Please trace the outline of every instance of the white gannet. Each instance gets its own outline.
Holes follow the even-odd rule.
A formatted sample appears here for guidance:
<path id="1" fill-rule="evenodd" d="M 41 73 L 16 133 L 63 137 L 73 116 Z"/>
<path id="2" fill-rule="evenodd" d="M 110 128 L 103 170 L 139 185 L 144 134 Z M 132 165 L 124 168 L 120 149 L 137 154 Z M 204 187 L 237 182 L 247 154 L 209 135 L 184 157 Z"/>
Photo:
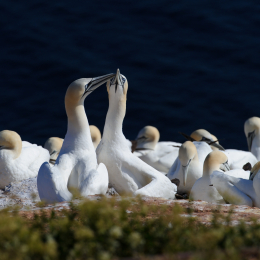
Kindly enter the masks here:
<path id="1" fill-rule="evenodd" d="M 172 142 L 159 142 L 160 136 L 158 129 L 152 126 L 147 126 L 140 130 L 135 140 L 136 146 L 134 152 L 135 155 L 148 164 L 165 175 L 166 175 L 174 162 L 178 155 L 179 148 L 181 145 L 180 143 Z"/>
<path id="2" fill-rule="evenodd" d="M 108 187 L 108 175 L 106 167 L 102 163 L 98 165 L 94 146 L 91 139 L 90 129 L 84 107 L 84 101 L 87 96 L 98 87 L 114 76 L 114 74 L 107 75 L 95 78 L 85 78 L 79 79 L 71 83 L 67 90 L 65 97 L 65 107 L 68 119 L 68 129 L 59 155 L 54 166 L 51 168 L 48 163 L 44 163 L 40 169 L 37 180 L 37 184 L 40 198 L 48 202 L 58 202 L 70 200 L 72 196 L 68 189 L 75 188 L 79 190 L 82 196 L 101 194 L 105 194 Z"/>
<path id="3" fill-rule="evenodd" d="M 225 150 L 219 143 L 217 138 L 213 135 L 208 132 L 207 130 L 203 129 L 199 129 L 195 131 L 194 130 L 190 136 L 193 141 L 202 141 L 206 142 L 211 146 L 212 150 Z"/>
<path id="4" fill-rule="evenodd" d="M 94 125 L 90 125 L 89 128 L 90 128 L 91 138 L 95 149 L 96 149 L 101 139 L 101 134 L 99 129 Z"/>
<path id="5" fill-rule="evenodd" d="M 43 162 L 49 161 L 49 155 L 48 151 L 40 146 L 35 145 L 25 141 L 23 147 L 22 142 L 20 135 L 13 131 L 4 130 L 0 132 L 0 188 L 2 189 L 11 182 L 20 181 L 24 179 L 31 178 L 37 176 L 39 169 Z"/>
<path id="6" fill-rule="evenodd" d="M 96 151 L 99 164 L 102 162 L 107 166 L 109 177 L 109 182 L 119 194 L 129 193 L 134 195 L 138 195 L 169 198 L 175 198 L 175 194 L 177 189 L 176 185 L 172 183 L 169 179 L 134 155 L 129 149 L 129 145 L 122 131 L 122 126 L 126 110 L 126 98 L 128 87 L 127 79 L 122 75 L 120 73 L 118 69 L 115 77 L 111 81 L 107 83 L 107 88 L 109 99 L 109 107 L 106 118 L 103 135 L 100 143 Z"/>
<path id="7" fill-rule="evenodd" d="M 45 142 L 44 147 L 44 148 L 48 150 L 50 155 L 50 158 L 49 162 L 54 165 L 62 147 L 64 139 L 57 137 L 51 137 Z M 99 130 L 96 126 L 92 125 L 89 126 L 90 129 L 91 137 L 95 150 L 98 145 L 101 139 L 101 134 Z M 23 145 L 24 147 L 24 144 Z"/>
<path id="8" fill-rule="evenodd" d="M 249 151 L 258 159 L 256 160 L 260 160 L 260 118 L 256 117 L 252 117 L 245 121 L 244 127 L 244 131 L 247 139 L 248 147 Z"/>
<path id="9" fill-rule="evenodd" d="M 213 151 L 209 154 L 208 154 L 204 162 L 203 169 L 203 176 L 196 181 L 191 190 L 190 198 L 194 200 L 201 200 L 209 202 L 224 203 L 225 202 L 221 195 L 220 195 L 215 187 L 211 185 L 210 176 L 214 171 L 219 171 L 221 172 L 226 171 L 225 174 L 234 176 L 247 178 L 249 177 L 249 173 L 243 170 L 235 169 L 237 170 L 230 170 L 228 163 L 228 158 L 224 152 L 220 151 Z"/>
<path id="10" fill-rule="evenodd" d="M 226 175 L 221 172 L 215 171 L 210 177 L 212 185 L 213 185 L 228 203 L 239 205 L 244 205 L 260 207 L 260 161 L 252 167 L 251 173 L 250 180 L 245 179 L 237 177 Z"/>
<path id="11" fill-rule="evenodd" d="M 233 149 L 226 149 L 225 152 L 228 157 L 229 165 L 231 170 L 234 169 L 242 169 L 242 168 L 245 164 L 249 162 L 252 166 L 253 165 L 257 162 L 257 160 L 253 154 L 249 152 Z M 207 131 L 203 129 L 199 129 L 192 133 L 190 136 L 196 140 L 199 140 L 208 142 L 211 146 L 212 150 L 224 150 L 224 148 L 220 145 L 219 144 L 218 139 Z"/>
<path id="12" fill-rule="evenodd" d="M 63 144 L 64 139 L 57 137 L 51 137 L 45 142 L 44 147 L 44 148 L 48 150 L 50 155 L 50 159 L 49 162 L 54 165 L 59 154 L 62 146 Z"/>
<path id="13" fill-rule="evenodd" d="M 188 193 L 189 194 L 196 180 L 202 177 L 203 171 L 203 164 L 206 157 L 212 150 L 210 146 L 205 142 L 195 142 L 187 141 L 183 143 L 179 150 L 179 155 L 172 166 L 167 175 L 170 180 L 175 179 L 179 179 L 180 181 L 179 185 L 177 189 L 178 194 Z"/>

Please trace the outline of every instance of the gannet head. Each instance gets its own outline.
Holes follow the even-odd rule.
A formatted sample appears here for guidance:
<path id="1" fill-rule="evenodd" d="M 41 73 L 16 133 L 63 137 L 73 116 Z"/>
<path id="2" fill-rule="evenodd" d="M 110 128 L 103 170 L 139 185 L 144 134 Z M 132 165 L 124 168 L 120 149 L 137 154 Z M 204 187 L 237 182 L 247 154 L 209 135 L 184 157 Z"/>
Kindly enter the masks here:
<path id="1" fill-rule="evenodd" d="M 190 141 L 185 141 L 187 142 L 183 143 L 179 150 L 179 159 L 181 163 L 182 167 L 183 175 L 183 186 L 187 185 L 186 184 L 187 177 L 188 171 L 190 164 L 193 159 L 198 158 L 196 146 Z"/>
<path id="2" fill-rule="evenodd" d="M 13 159 L 16 159 L 21 154 L 22 148 L 22 141 L 20 135 L 13 131 L 8 130 L 4 130 L 0 132 L 0 150 L 8 150 L 12 151 Z"/>
<path id="3" fill-rule="evenodd" d="M 244 131 L 247 139 L 248 147 L 249 151 L 251 151 L 252 145 L 253 140 L 255 136 L 259 134 L 260 124 L 260 118 L 258 117 L 252 117 L 245 121 L 244 127 Z"/>
<path id="4" fill-rule="evenodd" d="M 253 167 L 250 172 L 250 178 L 248 179 L 253 180 L 257 173 L 259 172 L 260 168 L 260 162 L 257 162 Z"/>
<path id="5" fill-rule="evenodd" d="M 78 79 L 72 82 L 69 86 L 66 93 L 65 98 L 65 104 L 70 105 L 74 105 L 81 104 L 83 103 L 85 98 L 97 88 L 112 78 L 116 74 L 108 74 L 103 76 L 92 78 L 84 78 Z"/>
<path id="6" fill-rule="evenodd" d="M 146 126 L 140 130 L 136 138 L 136 149 L 134 150 L 142 150 L 149 149 L 153 150 L 158 142 L 160 138 L 160 134 L 157 128 L 152 126 Z"/>
<path id="7" fill-rule="evenodd" d="M 107 90 L 110 98 L 111 94 L 114 96 L 123 97 L 127 98 L 126 97 L 128 88 L 128 82 L 125 76 L 121 74 L 120 73 L 119 69 L 117 69 L 116 75 L 113 76 L 110 80 L 111 81 L 107 81 Z"/>
<path id="8" fill-rule="evenodd" d="M 49 162 L 53 164 L 55 164 L 55 162 L 60 152 L 61 148 L 63 144 L 64 139 L 57 137 L 51 137 L 45 142 L 44 147 L 44 148 L 48 150 L 50 155 L 50 159 Z"/>
<path id="9" fill-rule="evenodd" d="M 208 143 L 210 145 L 218 149 L 219 150 L 225 150 L 219 143 L 217 140 L 217 138 L 209 133 L 207 130 L 203 129 L 199 129 L 195 131 L 190 135 L 190 136 L 197 141 L 204 141 Z"/>
<path id="10" fill-rule="evenodd" d="M 101 140 L 101 134 L 99 130 L 96 126 L 92 125 L 88 126 L 90 127 L 91 138 L 95 149 L 96 149 Z"/>
<path id="11" fill-rule="evenodd" d="M 212 152 L 208 154 L 204 162 L 203 169 L 203 175 L 211 175 L 213 171 L 223 170 L 224 171 L 230 171 L 230 168 L 228 164 L 228 158 L 223 152 L 219 151 L 212 151 Z"/>

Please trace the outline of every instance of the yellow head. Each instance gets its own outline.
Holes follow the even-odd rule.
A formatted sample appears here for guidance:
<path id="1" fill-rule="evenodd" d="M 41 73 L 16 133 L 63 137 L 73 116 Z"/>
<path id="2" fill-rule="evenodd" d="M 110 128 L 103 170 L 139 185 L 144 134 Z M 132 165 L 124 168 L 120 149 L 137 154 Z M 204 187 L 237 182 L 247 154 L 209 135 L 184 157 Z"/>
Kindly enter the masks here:
<path id="1" fill-rule="evenodd" d="M 64 139 L 57 137 L 51 137 L 45 142 L 44 147 L 44 148 L 48 150 L 50 155 L 50 163 L 55 163 L 56 160 L 59 154 L 63 144 Z"/>
<path id="2" fill-rule="evenodd" d="M 229 171 L 230 169 L 228 163 L 228 157 L 223 152 L 219 151 L 212 151 L 212 152 L 208 154 L 204 162 L 203 169 L 203 175 L 208 175 L 212 174 L 212 172 L 216 170 L 217 172 L 218 170 Z"/>
<path id="3" fill-rule="evenodd" d="M 120 99 L 120 97 L 126 100 L 126 97 L 128 89 L 128 82 L 125 76 L 121 74 L 120 73 L 119 69 L 117 69 L 117 73 L 108 81 L 107 82 L 107 89 L 109 97 L 112 95 L 113 96 L 118 96 Z"/>
<path id="4" fill-rule="evenodd" d="M 99 130 L 96 126 L 92 125 L 88 126 L 90 127 L 91 138 L 95 149 L 96 149 L 101 140 L 101 134 Z"/>
<path id="5" fill-rule="evenodd" d="M 0 150 L 9 150 L 13 152 L 13 158 L 16 159 L 20 154 L 22 150 L 22 141 L 20 135 L 13 131 L 8 130 L 4 130 L 0 132 Z"/>
<path id="6" fill-rule="evenodd" d="M 204 129 L 199 129 L 195 131 L 190 135 L 194 140 L 199 141 L 213 141 L 211 134 L 206 130 Z"/>
<path id="7" fill-rule="evenodd" d="M 185 141 L 187 142 L 183 143 L 179 150 L 179 159 L 181 163 L 182 167 L 183 175 L 183 184 L 185 187 L 187 178 L 189 166 L 192 160 L 197 159 L 198 159 L 198 156 L 196 146 L 190 141 Z"/>
<path id="8" fill-rule="evenodd" d="M 148 149 L 154 149 L 160 138 L 160 134 L 157 128 L 152 126 L 146 126 L 140 130 L 136 138 L 137 145 L 135 150 Z"/>
<path id="9" fill-rule="evenodd" d="M 250 174 L 250 178 L 248 179 L 253 180 L 257 173 L 259 172 L 260 168 L 260 162 L 257 162 L 253 167 L 251 170 Z"/>
<path id="10" fill-rule="evenodd" d="M 253 140 L 255 136 L 259 134 L 260 124 L 260 118 L 256 117 L 252 117 L 245 121 L 244 127 L 244 131 L 247 139 L 248 147 L 249 151 L 251 151 Z"/>

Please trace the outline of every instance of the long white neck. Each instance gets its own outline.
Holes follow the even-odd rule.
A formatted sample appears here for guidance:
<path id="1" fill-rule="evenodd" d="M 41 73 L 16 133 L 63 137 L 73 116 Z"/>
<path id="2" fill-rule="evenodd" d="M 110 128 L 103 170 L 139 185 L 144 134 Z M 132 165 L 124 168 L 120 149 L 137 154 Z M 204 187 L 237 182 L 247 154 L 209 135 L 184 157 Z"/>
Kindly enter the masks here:
<path id="1" fill-rule="evenodd" d="M 71 103 L 67 104 L 65 104 L 66 111 L 68 119 L 68 124 L 67 133 L 64 142 L 64 144 L 69 143 L 70 147 L 72 145 L 76 147 L 76 146 L 81 148 L 84 149 L 94 148 L 91 137 L 88 120 L 85 112 L 84 105 L 84 100 L 82 100 L 76 104 Z"/>
<path id="2" fill-rule="evenodd" d="M 125 138 L 123 134 L 122 128 L 123 122 L 125 116 L 126 108 L 126 97 L 124 96 L 118 97 L 116 94 L 112 93 L 109 96 L 109 108 L 107 113 L 105 125 L 102 139 L 107 140 L 112 140 L 110 139 L 117 140 L 122 140 L 122 138 Z"/>
<path id="3" fill-rule="evenodd" d="M 257 159 L 260 160 L 260 136 L 259 134 L 255 136 L 253 140 L 251 150 L 252 154 L 254 154 Z"/>

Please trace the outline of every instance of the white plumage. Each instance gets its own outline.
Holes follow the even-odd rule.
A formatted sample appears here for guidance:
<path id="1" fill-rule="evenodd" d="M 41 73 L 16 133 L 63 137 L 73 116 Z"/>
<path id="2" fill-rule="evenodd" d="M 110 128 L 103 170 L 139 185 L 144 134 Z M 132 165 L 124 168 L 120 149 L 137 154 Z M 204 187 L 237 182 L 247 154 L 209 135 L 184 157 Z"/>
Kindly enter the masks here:
<path id="1" fill-rule="evenodd" d="M 18 181 L 25 179 L 30 178 L 37 176 L 39 169 L 43 162 L 49 161 L 49 155 L 48 151 L 40 146 L 24 141 L 23 143 L 19 135 L 15 132 L 6 130 L 0 132 L 0 188 L 3 188 L 11 182 Z"/>
<path id="2" fill-rule="evenodd" d="M 111 78 L 114 74 L 110 74 L 101 77 L 90 79 L 80 79 L 75 81 L 68 87 L 65 98 L 65 106 L 68 119 L 68 129 L 59 155 L 54 166 L 51 168 L 49 163 L 44 163 L 40 169 L 37 180 L 38 191 L 41 199 L 50 202 L 71 200 L 72 195 L 69 190 L 75 189 L 79 190 L 82 196 L 101 194 L 105 194 L 108 187 L 108 174 L 106 168 L 102 163 L 98 165 L 94 146 L 92 142 L 90 130 L 84 107 L 84 101 L 87 96 L 99 86 Z"/>
<path id="3" fill-rule="evenodd" d="M 126 109 L 126 97 L 128 86 L 127 80 L 118 70 L 115 78 L 108 83 L 107 85 L 109 96 L 109 107 L 107 115 L 102 139 L 97 149 L 97 155 L 99 163 L 103 162 L 106 166 L 108 170 L 110 184 L 114 187 L 119 194 L 125 194 L 127 193 L 135 195 L 143 195 L 156 197 L 175 198 L 175 195 L 177 188 L 175 184 L 171 183 L 169 179 L 131 153 L 128 142 L 124 136 L 122 130 L 122 125 Z"/>

